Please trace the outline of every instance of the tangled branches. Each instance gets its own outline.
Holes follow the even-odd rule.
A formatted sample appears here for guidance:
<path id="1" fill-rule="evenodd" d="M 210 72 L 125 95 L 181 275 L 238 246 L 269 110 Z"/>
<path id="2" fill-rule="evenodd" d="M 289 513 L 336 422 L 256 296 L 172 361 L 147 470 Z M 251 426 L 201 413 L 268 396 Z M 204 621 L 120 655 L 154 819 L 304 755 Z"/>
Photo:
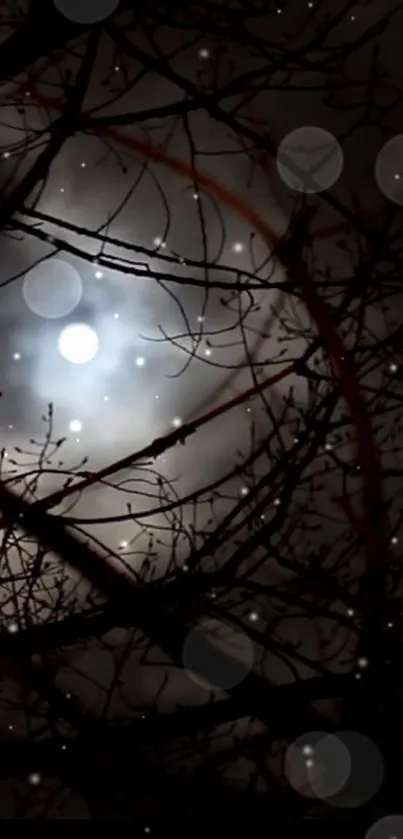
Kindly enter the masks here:
<path id="1" fill-rule="evenodd" d="M 141 830 L 210 819 L 217 810 L 226 821 L 271 805 L 274 818 L 363 815 L 373 821 L 397 802 L 393 775 L 401 760 L 396 749 L 400 687 L 401 579 L 399 548 L 401 473 L 401 195 L 384 174 L 385 144 L 397 136 L 402 96 L 383 55 L 391 29 L 401 21 L 400 4 L 332 2 L 271 8 L 254 3 L 151 5 L 143 15 L 124 2 L 92 23 L 69 20 L 49 1 L 15 12 L 4 4 L 0 61 L 3 85 L 1 230 L 5 265 L 1 284 L 6 314 L 17 309 L 15 332 L 32 331 L 20 285 L 34 267 L 67 262 L 86 276 L 83 316 L 104 331 L 107 350 L 87 380 L 46 366 L 51 345 L 48 324 L 36 328 L 29 398 L 22 410 L 18 436 L 36 438 L 10 448 L 5 407 L 2 414 L 1 506 L 2 714 L 3 780 L 10 785 L 13 817 L 52 818 L 67 799 L 91 817 L 136 819 Z M 326 775 L 330 752 L 322 753 L 321 782 L 295 771 L 300 750 L 311 746 L 312 732 L 327 732 L 354 761 L 363 760 L 363 739 L 377 754 L 386 778 L 358 791 L 337 758 L 338 786 Z M 82 409 L 91 428 L 86 455 L 77 464 L 73 442 L 58 434 L 58 415 L 74 404 Z M 131 367 L 121 373 L 136 333 L 145 334 L 155 365 L 146 384 L 138 385 Z M 37 434 L 32 412 L 44 391 L 59 394 L 45 419 L 45 432 Z M 120 388 L 112 414 L 102 415 L 99 397 L 111 371 Z M 113 333 L 108 318 L 117 293 L 124 313 Z M 12 375 L 3 365 L 3 403 L 12 404 Z M 321 147 L 315 125 L 334 135 L 331 147 Z M 172 392 L 182 411 L 169 430 Z M 341 729 L 356 731 L 358 746 L 343 740 Z M 162 431 L 155 397 L 166 406 Z M 50 322 L 53 287 L 44 296 Z M 148 327 L 140 330 L 136 309 L 141 310 Z M 361 153 L 365 131 L 369 158 Z"/>

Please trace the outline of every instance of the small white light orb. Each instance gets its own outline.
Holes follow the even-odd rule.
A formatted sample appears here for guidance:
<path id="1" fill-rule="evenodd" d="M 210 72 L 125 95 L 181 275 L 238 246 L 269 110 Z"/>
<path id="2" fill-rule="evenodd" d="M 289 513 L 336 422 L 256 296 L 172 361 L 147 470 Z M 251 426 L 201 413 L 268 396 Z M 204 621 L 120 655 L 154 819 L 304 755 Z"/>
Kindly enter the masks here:
<path id="1" fill-rule="evenodd" d="M 142 367 L 145 365 L 145 361 L 144 357 L 137 357 L 136 360 L 136 366 L 141 367 Z"/>
<path id="2" fill-rule="evenodd" d="M 120 549 L 126 549 L 128 546 L 128 542 L 126 540 L 122 540 L 119 545 Z"/>
<path id="3" fill-rule="evenodd" d="M 8 631 L 9 633 L 14 634 L 18 632 L 18 624 L 14 623 L 11 623 L 8 627 Z"/>
<path id="4" fill-rule="evenodd" d="M 199 57 L 204 60 L 209 58 L 210 57 L 210 53 L 208 49 L 204 48 L 199 50 Z"/>
<path id="5" fill-rule="evenodd" d="M 259 616 L 257 612 L 256 611 L 252 611 L 249 615 L 249 618 L 251 622 L 256 622 L 259 620 Z"/>
<path id="6" fill-rule="evenodd" d="M 74 364 L 84 364 L 93 360 L 97 354 L 99 349 L 99 340 L 95 331 L 89 326 L 83 323 L 76 323 L 65 327 L 59 335 L 58 344 L 59 351 L 62 357 L 67 361 Z"/>
<path id="7" fill-rule="evenodd" d="M 172 422 L 172 424 L 175 428 L 179 428 L 182 424 L 182 420 L 178 417 L 175 417 Z"/>
<path id="8" fill-rule="evenodd" d="M 239 242 L 235 242 L 233 246 L 233 250 L 235 253 L 239 253 L 243 252 L 244 248 L 244 247 L 243 243 Z"/>
<path id="9" fill-rule="evenodd" d="M 33 785 L 38 785 L 41 781 L 41 775 L 38 773 L 31 773 L 28 777 L 28 782 Z"/>
<path id="10" fill-rule="evenodd" d="M 166 244 L 162 239 L 161 237 L 154 237 L 153 242 L 154 246 L 157 247 L 166 248 Z"/>
<path id="11" fill-rule="evenodd" d="M 16 351 L 13 355 L 13 359 L 16 360 L 20 360 L 21 358 L 21 354 L 17 352 Z"/>
<path id="12" fill-rule="evenodd" d="M 97 279 L 101 279 L 103 276 L 103 275 L 102 271 L 98 270 L 95 272 L 95 276 Z"/>

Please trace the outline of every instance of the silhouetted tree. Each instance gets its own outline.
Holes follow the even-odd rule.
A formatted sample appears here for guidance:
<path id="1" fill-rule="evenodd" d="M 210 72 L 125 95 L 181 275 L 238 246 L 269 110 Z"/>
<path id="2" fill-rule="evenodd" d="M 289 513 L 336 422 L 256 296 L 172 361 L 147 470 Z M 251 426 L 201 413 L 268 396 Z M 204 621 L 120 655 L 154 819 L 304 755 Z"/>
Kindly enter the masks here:
<path id="1" fill-rule="evenodd" d="M 4 102 L 0 220 L 3 249 L 11 239 L 38 248 L 38 264 L 60 253 L 156 286 L 179 310 L 184 330 L 173 336 L 161 326 L 161 341 L 183 351 L 183 377 L 199 360 L 222 369 L 224 378 L 208 400 L 198 402 L 181 426 L 96 472 L 84 461 L 71 468 L 61 459 L 65 441 L 55 437 L 53 407 L 49 407 L 43 439 L 1 454 L 1 537 L 2 776 L 13 817 L 56 818 L 71 797 L 72 815 L 99 818 L 136 820 L 140 830 L 205 829 L 216 820 L 234 829 L 241 819 L 271 822 L 299 818 L 363 818 L 369 824 L 399 808 L 402 620 L 400 551 L 402 406 L 402 246 L 399 171 L 382 180 L 385 143 L 398 135 L 402 98 L 384 57 L 392 32 L 401 26 L 401 4 L 368 2 L 225 2 L 132 4 L 123 1 L 113 13 L 87 25 L 68 20 L 49 2 L 2 6 L 0 65 Z M 74 201 L 66 214 L 53 208 L 48 189 L 56 167 L 72 165 L 65 153 L 71 138 L 93 142 L 94 156 L 102 149 L 94 193 L 111 160 L 127 181 L 124 199 L 105 225 L 74 223 Z M 145 246 L 124 215 L 148 175 L 150 212 L 165 212 L 165 235 L 153 248 Z M 310 166 L 289 132 L 308 125 L 308 155 L 318 153 L 314 124 L 338 137 Z M 164 246 L 177 214 L 189 212 L 187 252 Z M 250 231 L 239 267 L 228 259 L 228 231 L 243 227 Z M 87 513 L 88 492 L 109 492 L 113 511 L 107 518 Z M 170 177 L 191 189 L 195 212 L 171 205 Z M 167 476 L 163 458 L 174 450 L 193 486 Z M 209 478 L 197 476 L 204 447 L 215 447 Z M 132 537 L 119 551 L 112 548 L 119 523 L 130 524 Z M 21 280 L 19 271 L 4 273 L 2 287 Z M 342 150 L 345 164 L 332 178 L 334 156 Z M 204 144 L 210 136 L 226 144 L 221 150 Z M 215 313 L 215 327 L 204 314 L 210 304 Z M 316 742 L 312 731 L 335 735 Z M 241 446 L 234 429 L 243 422 Z M 350 751 L 352 770 L 342 759 Z"/>

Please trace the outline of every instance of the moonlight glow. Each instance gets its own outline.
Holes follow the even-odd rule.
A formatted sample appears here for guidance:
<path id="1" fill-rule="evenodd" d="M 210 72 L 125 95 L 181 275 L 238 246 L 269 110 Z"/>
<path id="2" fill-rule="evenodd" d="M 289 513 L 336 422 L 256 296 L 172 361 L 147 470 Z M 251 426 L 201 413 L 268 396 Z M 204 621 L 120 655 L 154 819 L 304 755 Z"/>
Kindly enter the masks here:
<path id="1" fill-rule="evenodd" d="M 81 323 L 72 324 L 63 329 L 59 336 L 58 343 L 59 351 L 63 358 L 73 364 L 84 364 L 93 360 L 97 354 L 99 347 L 99 340 L 95 331 L 88 325 Z"/>
<path id="2" fill-rule="evenodd" d="M 81 421 L 77 420 L 72 420 L 69 425 L 69 427 L 70 431 L 78 433 L 82 430 L 82 425 Z"/>

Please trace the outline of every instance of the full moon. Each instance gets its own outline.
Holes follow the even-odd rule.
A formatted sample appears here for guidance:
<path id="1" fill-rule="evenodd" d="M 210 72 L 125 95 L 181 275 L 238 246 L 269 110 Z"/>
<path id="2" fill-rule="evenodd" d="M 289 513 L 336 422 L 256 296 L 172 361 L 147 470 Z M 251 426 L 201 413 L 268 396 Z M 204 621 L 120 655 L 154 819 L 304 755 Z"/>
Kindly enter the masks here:
<path id="1" fill-rule="evenodd" d="M 58 344 L 59 351 L 62 357 L 69 362 L 75 364 L 84 364 L 93 360 L 97 354 L 99 347 L 99 340 L 95 331 L 88 325 L 81 323 L 76 323 L 65 327 L 59 335 Z"/>

